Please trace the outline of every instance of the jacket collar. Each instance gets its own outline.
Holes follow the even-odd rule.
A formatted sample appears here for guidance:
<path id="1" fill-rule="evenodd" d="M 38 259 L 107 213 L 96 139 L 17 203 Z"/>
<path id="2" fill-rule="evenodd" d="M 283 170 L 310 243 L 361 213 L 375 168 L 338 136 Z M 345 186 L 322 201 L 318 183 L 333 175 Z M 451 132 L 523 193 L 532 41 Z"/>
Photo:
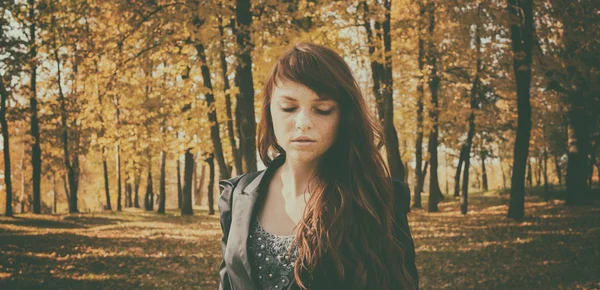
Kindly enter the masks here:
<path id="1" fill-rule="evenodd" d="M 250 289 L 255 290 L 256 288 L 252 279 L 252 271 L 247 251 L 247 241 L 250 228 L 250 222 L 260 194 L 264 194 L 266 187 L 268 189 L 269 181 L 277 168 L 283 164 L 285 160 L 285 156 L 279 156 L 268 164 L 267 168 L 254 177 L 234 201 L 233 211 L 232 215 L 233 219 L 230 231 L 228 244 L 226 252 L 227 258 L 231 263 L 233 272 L 238 271 L 238 279 L 233 281 L 239 289 Z"/>
<path id="2" fill-rule="evenodd" d="M 251 195 L 257 195 L 259 191 L 269 184 L 265 183 L 271 179 L 273 174 L 285 161 L 285 155 L 279 155 L 269 163 L 269 165 L 244 188 L 243 193 Z"/>

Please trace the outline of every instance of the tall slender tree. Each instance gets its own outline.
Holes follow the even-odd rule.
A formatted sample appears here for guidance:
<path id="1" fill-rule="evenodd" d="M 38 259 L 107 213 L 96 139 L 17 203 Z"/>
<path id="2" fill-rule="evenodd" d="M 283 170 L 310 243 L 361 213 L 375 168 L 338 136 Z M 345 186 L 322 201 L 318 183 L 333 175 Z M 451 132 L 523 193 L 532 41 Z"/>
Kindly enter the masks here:
<path id="1" fill-rule="evenodd" d="M 525 172 L 529 149 L 530 134 L 532 125 L 531 116 L 530 92 L 532 63 L 533 19 L 533 0 L 508 0 L 507 7 L 510 18 L 511 43 L 513 52 L 513 65 L 514 77 L 516 84 L 518 119 L 517 120 L 517 130 L 514 151 L 513 171 L 511 181 L 511 190 L 509 206 L 507 217 L 517 220 L 523 219 L 524 215 L 524 208 Z"/>

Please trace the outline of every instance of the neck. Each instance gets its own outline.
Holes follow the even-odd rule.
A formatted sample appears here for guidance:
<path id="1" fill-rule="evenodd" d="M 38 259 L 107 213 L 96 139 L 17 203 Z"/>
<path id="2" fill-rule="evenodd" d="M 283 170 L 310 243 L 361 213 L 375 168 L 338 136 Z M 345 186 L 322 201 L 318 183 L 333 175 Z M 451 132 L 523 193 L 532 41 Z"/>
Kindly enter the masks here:
<path id="1" fill-rule="evenodd" d="M 285 163 L 280 167 L 279 176 L 282 183 L 282 194 L 286 197 L 303 197 L 307 193 L 311 194 L 306 191 L 309 183 L 310 178 L 316 169 L 319 161 L 306 162 L 290 159 L 286 159 Z"/>

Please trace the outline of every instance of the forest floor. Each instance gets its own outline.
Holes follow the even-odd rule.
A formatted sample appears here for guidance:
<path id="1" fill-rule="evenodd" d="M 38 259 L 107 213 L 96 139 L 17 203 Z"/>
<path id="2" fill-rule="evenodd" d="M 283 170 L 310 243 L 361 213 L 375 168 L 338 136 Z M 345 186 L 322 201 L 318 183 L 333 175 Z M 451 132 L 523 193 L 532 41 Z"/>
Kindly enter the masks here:
<path id="1" fill-rule="evenodd" d="M 208 216 L 205 210 L 195 210 L 195 216 L 181 217 L 177 211 L 169 211 L 164 215 L 128 209 L 122 212 L 50 215 L 23 214 L 12 218 L 0 217 L 0 289 L 216 289 L 218 280 L 217 268 L 221 258 L 220 240 L 221 234 L 218 216 Z M 447 196 L 439 205 L 440 213 L 427 213 L 425 209 L 414 209 L 409 215 L 411 230 L 415 241 L 421 289 L 600 289 L 600 202 L 596 201 L 594 205 L 574 208 L 564 206 L 564 201 L 556 199 L 545 200 L 542 196 L 532 194 L 526 197 L 525 219 L 517 223 L 506 218 L 508 195 L 488 192 L 471 194 L 468 214 L 464 217 L 459 211 L 459 199 Z M 422 206 L 427 205 L 426 195 Z"/>

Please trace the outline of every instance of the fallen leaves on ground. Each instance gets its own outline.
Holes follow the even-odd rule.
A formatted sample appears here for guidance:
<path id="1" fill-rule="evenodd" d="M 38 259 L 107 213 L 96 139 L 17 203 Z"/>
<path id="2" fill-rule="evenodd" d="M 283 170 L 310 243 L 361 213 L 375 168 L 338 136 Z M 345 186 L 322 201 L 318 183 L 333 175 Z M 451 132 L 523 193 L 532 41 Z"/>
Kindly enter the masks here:
<path id="1" fill-rule="evenodd" d="M 218 216 L 207 216 L 206 211 L 197 211 L 194 216 L 181 217 L 173 210 L 164 215 L 129 208 L 125 212 L 113 212 L 53 215 L 19 215 L 15 218 L 0 218 L 0 289 L 216 289 L 219 277 L 217 271 L 221 256 L 220 242 L 221 234 Z M 440 213 L 429 213 L 421 209 L 415 209 L 408 215 L 415 242 L 421 289 L 600 289 L 600 205 L 570 208 L 558 200 L 544 201 L 538 197 L 526 197 L 526 218 L 522 221 L 514 221 L 506 218 L 508 195 L 479 194 L 470 196 L 469 212 L 464 217 L 459 211 L 459 201 L 449 196 L 440 205 Z"/>

